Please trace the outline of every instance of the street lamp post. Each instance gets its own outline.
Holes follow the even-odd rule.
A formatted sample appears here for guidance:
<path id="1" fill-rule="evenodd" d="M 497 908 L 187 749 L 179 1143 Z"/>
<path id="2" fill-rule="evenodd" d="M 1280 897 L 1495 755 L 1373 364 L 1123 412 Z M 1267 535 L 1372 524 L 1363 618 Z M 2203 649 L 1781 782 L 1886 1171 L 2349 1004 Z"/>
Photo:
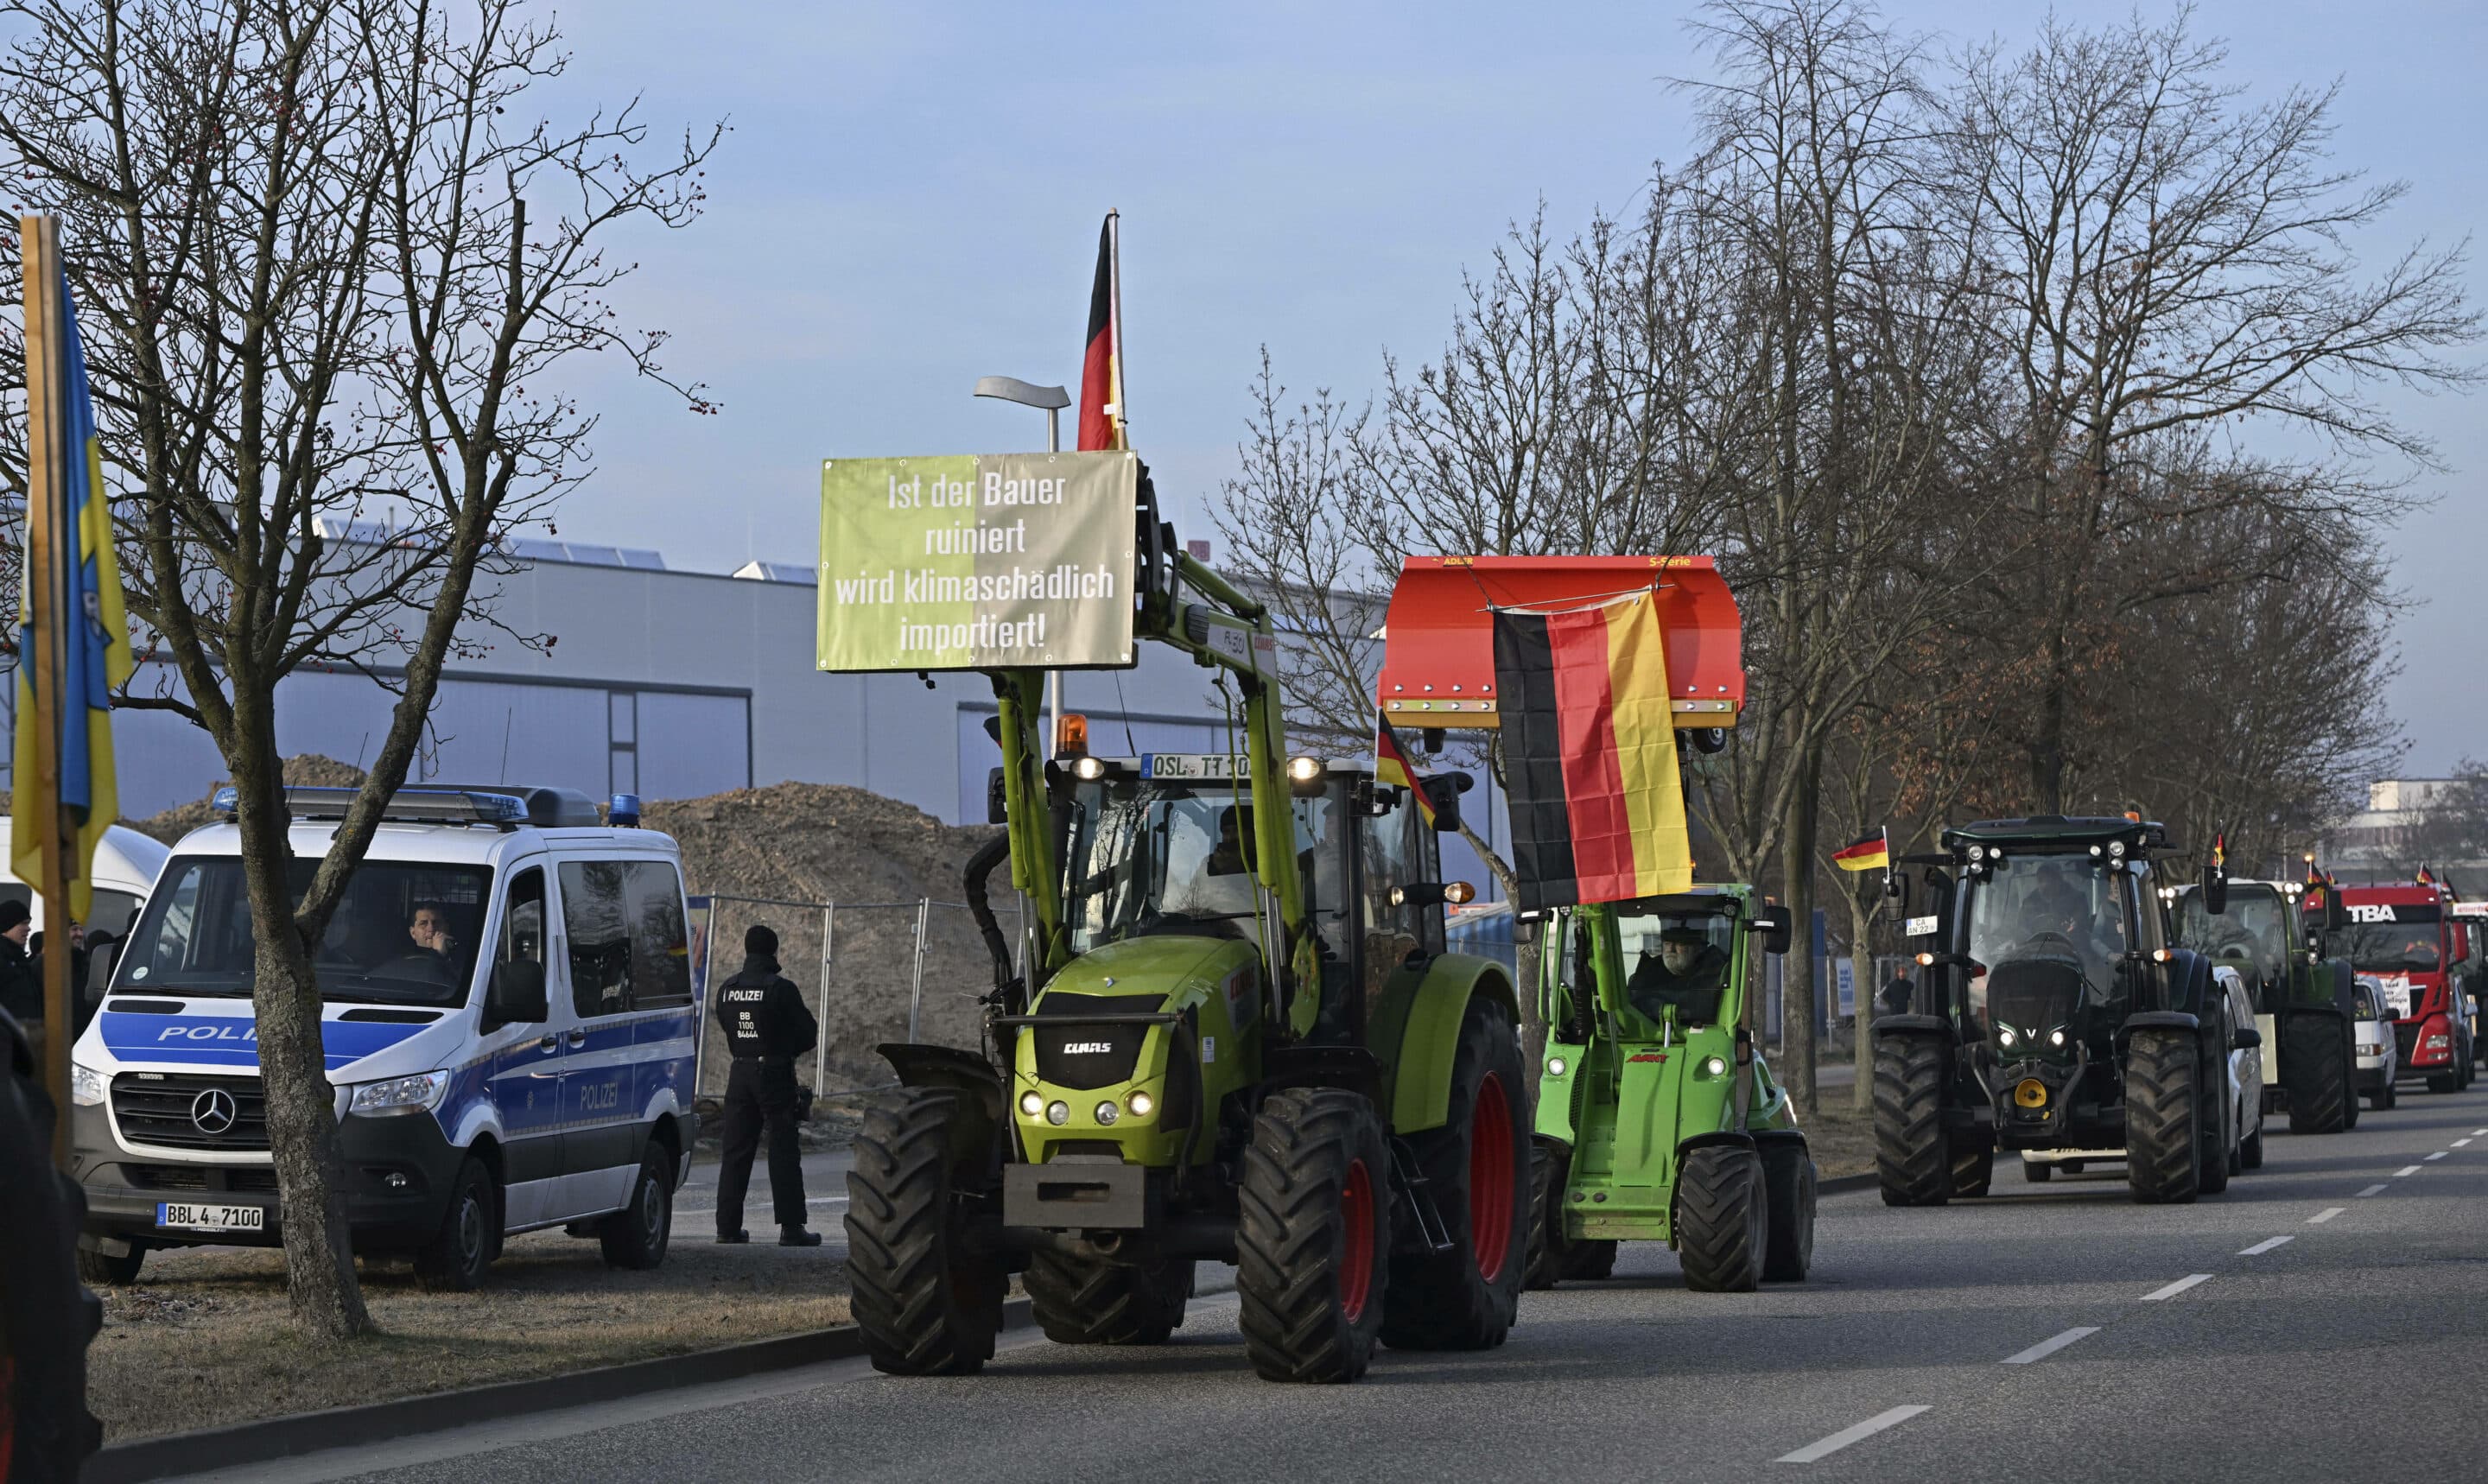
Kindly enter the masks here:
<path id="1" fill-rule="evenodd" d="M 1059 412 L 1070 405 L 1070 397 L 1063 385 L 1043 386 L 1007 377 L 984 377 L 976 379 L 974 396 L 1009 402 L 1041 409 L 1046 413 L 1049 453 L 1060 453 Z M 1048 675 L 1048 749 L 1060 747 L 1061 708 L 1060 673 L 1058 669 Z"/>

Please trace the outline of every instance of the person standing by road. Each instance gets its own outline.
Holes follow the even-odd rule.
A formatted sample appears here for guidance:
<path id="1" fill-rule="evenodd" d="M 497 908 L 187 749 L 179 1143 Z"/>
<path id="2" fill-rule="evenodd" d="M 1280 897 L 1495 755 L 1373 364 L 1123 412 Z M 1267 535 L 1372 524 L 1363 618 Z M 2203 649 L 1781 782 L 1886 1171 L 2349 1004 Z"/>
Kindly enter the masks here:
<path id="1" fill-rule="evenodd" d="M 815 1246 L 823 1238 L 808 1229 L 796 1124 L 797 1089 L 793 1059 L 815 1047 L 818 1026 L 794 985 L 779 973 L 777 935 L 768 926 L 755 924 L 745 933 L 746 959 L 740 972 L 720 987 L 715 1013 L 733 1057 L 721 1115 L 722 1150 L 718 1190 L 718 1244 L 748 1243 L 741 1220 L 751 1169 L 765 1131 L 772 1195 L 781 1246 Z"/>
<path id="2" fill-rule="evenodd" d="M 41 1027 L 44 1016 L 43 988 L 39 974 L 26 947 L 31 929 L 31 911 L 25 901 L 0 899 L 0 1006 L 32 1033 Z"/>

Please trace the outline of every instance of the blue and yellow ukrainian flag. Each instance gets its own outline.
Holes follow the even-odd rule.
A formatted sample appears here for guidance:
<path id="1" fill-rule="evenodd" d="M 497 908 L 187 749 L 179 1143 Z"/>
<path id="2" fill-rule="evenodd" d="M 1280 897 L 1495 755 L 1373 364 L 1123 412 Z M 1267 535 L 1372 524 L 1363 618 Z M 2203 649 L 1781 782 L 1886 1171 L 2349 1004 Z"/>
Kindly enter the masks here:
<path id="1" fill-rule="evenodd" d="M 86 365 L 68 284 L 63 276 L 60 305 L 64 439 L 68 448 L 59 519 L 53 529 L 67 533 L 64 549 L 73 541 L 75 556 L 66 581 L 69 624 L 62 689 L 67 705 L 44 709 L 59 717 L 60 802 L 78 826 L 68 865 L 71 916 L 83 921 L 91 909 L 92 864 L 97 844 L 118 817 L 117 780 L 110 716 L 112 691 L 127 683 L 134 669 Z M 39 577 L 29 572 L 23 584 L 14 749 L 21 787 L 37 755 L 31 594 Z M 20 882 L 41 882 L 41 831 L 13 829 L 13 868 Z M 26 813 L 22 786 L 17 815 Z"/>

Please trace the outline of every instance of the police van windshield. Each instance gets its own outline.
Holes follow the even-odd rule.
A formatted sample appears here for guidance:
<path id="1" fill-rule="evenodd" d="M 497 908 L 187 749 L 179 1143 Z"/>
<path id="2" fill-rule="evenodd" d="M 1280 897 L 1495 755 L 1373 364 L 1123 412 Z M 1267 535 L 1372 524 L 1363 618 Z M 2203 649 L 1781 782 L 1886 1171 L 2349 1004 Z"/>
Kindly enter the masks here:
<path id="1" fill-rule="evenodd" d="M 471 980 L 491 874 L 480 867 L 368 861 L 355 871 L 313 958 L 325 1000 L 451 1006 L 464 1004 Z M 121 961 L 116 989 L 204 995 L 248 995 L 252 990 L 255 948 L 240 860 L 233 857 L 178 857 L 167 865 Z M 297 904 L 317 868 L 317 860 L 296 860 L 289 871 L 293 895 Z"/>
<path id="2" fill-rule="evenodd" d="M 1065 860 L 1066 910 L 1074 953 L 1130 937 L 1184 933 L 1258 940 L 1258 889 L 1254 872 L 1254 809 L 1248 793 L 1222 780 L 1203 785 L 1151 781 L 1125 774 L 1081 784 L 1074 793 Z M 1310 910 L 1325 939 L 1339 939 L 1344 931 L 1343 860 L 1332 821 L 1336 800 L 1327 795 L 1294 800 L 1294 830 Z"/>
<path id="3" fill-rule="evenodd" d="M 2118 894 L 2118 877 L 2106 872 L 2089 856 L 2073 854 L 2022 854 L 1993 865 L 1991 877 L 1972 881 L 1968 957 L 1991 969 L 2018 960 L 2050 960 L 2077 966 L 2093 1000 L 2104 1000 L 2111 990 L 2114 966 L 2127 950 L 2125 920 Z"/>

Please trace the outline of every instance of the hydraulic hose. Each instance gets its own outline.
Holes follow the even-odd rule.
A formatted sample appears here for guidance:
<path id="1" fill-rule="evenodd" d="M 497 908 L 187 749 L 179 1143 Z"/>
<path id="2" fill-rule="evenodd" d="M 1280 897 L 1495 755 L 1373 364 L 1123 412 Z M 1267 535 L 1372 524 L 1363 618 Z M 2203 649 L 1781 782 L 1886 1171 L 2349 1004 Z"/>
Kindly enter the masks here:
<path id="1" fill-rule="evenodd" d="M 970 857 L 963 874 L 964 899 L 992 958 L 996 992 L 1006 999 L 1017 977 L 1013 969 L 1011 948 L 988 901 L 987 881 L 993 870 L 1009 858 L 1008 833 L 998 833 Z M 1005 1006 L 1005 1013 L 1017 1013 L 1017 1006 Z"/>

